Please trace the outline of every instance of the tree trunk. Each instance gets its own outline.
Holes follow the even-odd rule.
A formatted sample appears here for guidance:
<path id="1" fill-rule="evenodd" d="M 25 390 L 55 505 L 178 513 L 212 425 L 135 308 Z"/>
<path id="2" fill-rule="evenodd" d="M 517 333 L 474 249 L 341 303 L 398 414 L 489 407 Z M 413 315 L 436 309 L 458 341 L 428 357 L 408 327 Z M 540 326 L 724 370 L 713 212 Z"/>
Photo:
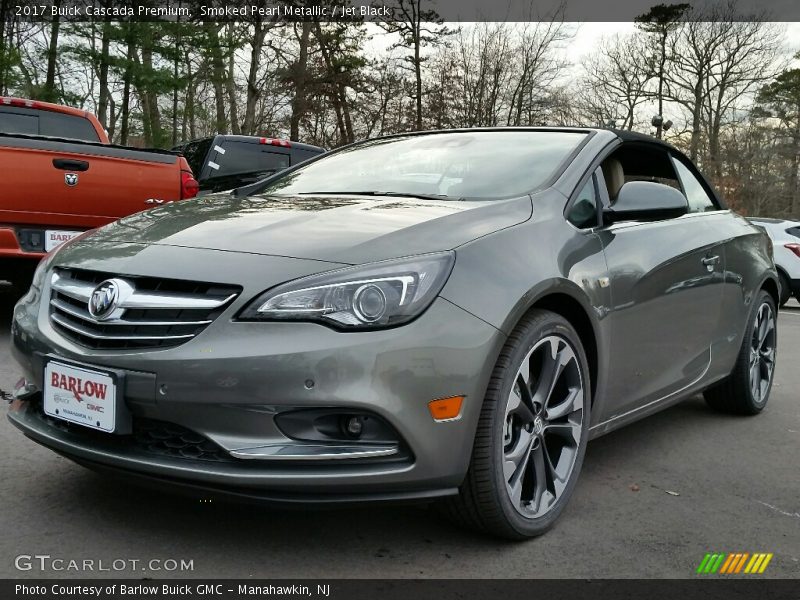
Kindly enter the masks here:
<path id="1" fill-rule="evenodd" d="M 422 130 L 422 83 L 421 60 L 420 52 L 421 48 L 421 25 L 418 12 L 417 12 L 414 28 L 414 61 L 416 93 L 415 104 L 416 102 L 416 120 L 415 122 L 416 130 Z"/>
<path id="2" fill-rule="evenodd" d="M 129 133 L 131 86 L 133 77 L 133 70 L 136 47 L 135 45 L 134 24 L 128 22 L 126 61 L 123 77 L 123 102 L 121 110 L 121 125 L 120 144 L 127 146 Z"/>
<path id="3" fill-rule="evenodd" d="M 299 41 L 299 50 L 298 59 L 294 67 L 294 71 L 293 75 L 295 94 L 292 100 L 292 113 L 290 119 L 290 139 L 294 141 L 299 141 L 299 131 L 300 123 L 306 111 L 306 89 L 309 39 L 311 30 L 311 22 L 304 21 L 301 25 L 301 35 Z"/>
<path id="4" fill-rule="evenodd" d="M 241 133 L 238 111 L 238 103 L 236 95 L 234 63 L 235 63 L 235 53 L 234 32 L 233 30 L 234 24 L 228 24 L 227 39 L 228 42 L 227 53 L 228 66 L 227 70 L 226 85 L 230 108 L 231 133 L 237 135 Z"/>
<path id="5" fill-rule="evenodd" d="M 796 219 L 800 219 L 800 190 L 798 187 L 798 170 L 800 170 L 800 105 L 797 106 L 797 116 L 792 143 L 792 160 L 789 185 L 791 202 L 791 218 Z"/>
<path id="6" fill-rule="evenodd" d="M 99 70 L 99 88 L 98 118 L 103 126 L 108 130 L 111 126 L 108 118 L 108 107 L 110 96 L 110 91 L 108 87 L 109 57 L 110 33 L 111 25 L 109 20 L 104 19 L 102 31 L 101 50 Z"/>
<path id="7" fill-rule="evenodd" d="M 158 94 L 144 83 L 140 85 L 139 90 L 143 105 L 143 113 L 146 117 L 147 125 L 145 128 L 146 138 L 148 130 L 150 135 L 150 140 L 145 142 L 149 145 L 157 147 L 163 147 L 166 141 L 161 123 L 161 119 L 160 110 L 158 104 Z M 141 53 L 142 59 L 142 66 L 145 73 L 153 73 L 153 29 L 148 25 L 143 28 L 145 34 L 143 37 Z"/>
<path id="8" fill-rule="evenodd" d="M 192 71 L 192 66 L 190 54 L 186 49 L 185 54 L 186 69 L 187 71 L 188 89 L 185 104 L 185 119 L 188 123 L 188 139 L 196 139 L 195 100 L 196 96 L 197 82 L 195 76 Z M 182 138 L 187 139 L 185 130 Z"/>
<path id="9" fill-rule="evenodd" d="M 51 26 L 50 39 L 47 54 L 47 66 L 45 86 L 42 96 L 45 101 L 55 102 L 59 99 L 55 87 L 55 75 L 58 51 L 58 42 L 60 26 L 60 17 L 56 13 Z M 56 9 L 60 8 L 61 0 L 55 0 L 52 8 Z"/>
<path id="10" fill-rule="evenodd" d="M 340 137 L 341 143 L 350 143 L 354 141 L 354 137 L 350 113 L 347 103 L 345 86 L 338 79 L 340 75 L 336 71 L 330 51 L 325 39 L 320 23 L 315 21 L 315 32 L 318 40 L 318 44 L 324 60 L 329 76 L 332 81 L 332 91 L 329 95 L 335 111 Z"/>
<path id="11" fill-rule="evenodd" d="M 257 86 L 257 81 L 260 64 L 262 50 L 266 32 L 266 26 L 258 19 L 254 24 L 254 34 L 251 43 L 251 57 L 247 82 L 247 95 L 244 121 L 242 129 L 242 133 L 248 135 L 253 135 L 256 133 L 255 129 L 255 113 L 256 105 L 260 97 L 260 91 Z"/>
<path id="12" fill-rule="evenodd" d="M 6 95 L 7 91 L 6 82 L 8 78 L 7 75 L 10 70 L 10 66 L 7 62 L 6 51 L 6 38 L 7 34 L 6 25 L 11 20 L 6 18 L 10 16 L 9 13 L 8 0 L 0 0 L 0 95 Z"/>
<path id="13" fill-rule="evenodd" d="M 209 38 L 211 54 L 212 78 L 212 82 L 214 90 L 216 110 L 216 119 L 215 128 L 218 133 L 224 134 L 228 134 L 228 128 L 227 119 L 225 111 L 225 92 L 224 88 L 225 76 L 225 67 L 219 43 L 219 39 L 217 25 L 213 23 L 207 23 L 206 28 Z"/>
<path id="14" fill-rule="evenodd" d="M 702 77 L 698 77 L 694 90 L 694 100 L 692 108 L 692 129 L 690 145 L 690 157 L 692 161 L 696 163 L 698 158 L 701 136 L 701 122 L 702 100 Z"/>
<path id="15" fill-rule="evenodd" d="M 172 127 L 172 146 L 177 145 L 178 137 L 178 93 L 180 82 L 179 73 L 180 53 L 182 38 L 180 26 L 180 22 L 178 22 L 178 27 L 174 59 L 173 72 L 174 81 L 173 82 Z"/>
<path id="16" fill-rule="evenodd" d="M 113 143 L 116 127 L 116 116 L 115 103 L 113 97 L 110 96 L 108 103 L 108 123 L 106 127 L 109 139 Z"/>

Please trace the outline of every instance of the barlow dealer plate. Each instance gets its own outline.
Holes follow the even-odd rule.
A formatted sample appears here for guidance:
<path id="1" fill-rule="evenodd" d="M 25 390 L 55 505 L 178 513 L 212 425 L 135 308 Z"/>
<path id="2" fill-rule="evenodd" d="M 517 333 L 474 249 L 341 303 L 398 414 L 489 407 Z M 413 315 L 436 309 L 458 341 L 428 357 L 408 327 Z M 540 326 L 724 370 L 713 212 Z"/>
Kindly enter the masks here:
<path id="1" fill-rule="evenodd" d="M 50 360 L 45 366 L 43 404 L 45 413 L 53 417 L 110 433 L 116 430 L 116 402 L 117 390 L 116 379 L 112 374 Z"/>
<path id="2" fill-rule="evenodd" d="M 45 252 L 49 252 L 65 242 L 68 241 L 82 233 L 81 231 L 51 230 L 46 230 L 44 248 L 45 246 Z"/>

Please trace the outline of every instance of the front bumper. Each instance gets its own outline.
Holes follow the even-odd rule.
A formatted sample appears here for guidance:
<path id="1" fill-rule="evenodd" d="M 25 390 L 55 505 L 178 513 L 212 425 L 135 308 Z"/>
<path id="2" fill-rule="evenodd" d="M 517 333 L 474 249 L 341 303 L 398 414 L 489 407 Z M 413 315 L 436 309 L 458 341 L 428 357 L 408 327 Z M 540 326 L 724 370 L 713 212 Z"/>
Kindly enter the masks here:
<path id="1" fill-rule="evenodd" d="M 171 482 L 198 493 L 226 493 L 248 498 L 334 502 L 342 500 L 416 499 L 454 493 L 466 473 L 481 404 L 491 370 L 505 337 L 497 330 L 444 299 L 437 299 L 424 315 L 406 326 L 387 331 L 342 333 L 311 323 L 239 323 L 225 314 L 194 339 L 173 349 L 141 351 L 90 351 L 71 344 L 50 327 L 35 303 L 17 305 L 12 326 L 12 353 L 23 369 L 26 378 L 41 389 L 46 357 L 52 356 L 99 368 L 121 371 L 124 400 L 134 419 L 174 424 L 200 435 L 218 447 L 224 460 L 204 460 L 152 452 L 112 434 L 97 433 L 78 426 L 65 427 L 40 413 L 38 397 L 14 401 L 8 415 L 11 422 L 33 440 L 90 467 L 161 483 Z M 298 461 L 235 458 L 266 447 L 293 442 L 275 424 L 275 416 L 285 411 L 312 408 L 348 409 L 377 415 L 395 429 L 406 451 L 395 457 Z M 453 395 L 466 396 L 460 418 L 445 422 L 434 422 L 427 407 L 430 400 Z"/>

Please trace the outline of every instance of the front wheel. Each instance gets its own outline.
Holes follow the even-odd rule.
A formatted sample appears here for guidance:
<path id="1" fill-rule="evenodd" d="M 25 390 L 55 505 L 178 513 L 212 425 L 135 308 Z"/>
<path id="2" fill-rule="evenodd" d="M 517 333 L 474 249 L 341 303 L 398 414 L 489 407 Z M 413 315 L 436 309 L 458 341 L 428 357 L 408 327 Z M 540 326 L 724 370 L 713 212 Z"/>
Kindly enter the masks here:
<path id="1" fill-rule="evenodd" d="M 767 404 L 772 385 L 776 361 L 777 345 L 777 313 L 774 298 L 763 289 L 757 297 L 736 363 L 730 376 L 718 384 L 703 393 L 708 404 L 713 408 L 720 411 L 738 414 L 752 415 L 760 413 Z"/>
<path id="2" fill-rule="evenodd" d="M 476 529 L 510 539 L 522 539 L 542 534 L 553 525 L 566 504 L 574 488 L 582 463 L 588 438 L 590 402 L 590 379 L 587 361 L 580 339 L 572 326 L 563 317 L 548 311 L 534 310 L 525 317 L 510 336 L 496 364 L 481 411 L 469 469 L 458 496 L 444 502 L 443 509 L 453 520 Z"/>

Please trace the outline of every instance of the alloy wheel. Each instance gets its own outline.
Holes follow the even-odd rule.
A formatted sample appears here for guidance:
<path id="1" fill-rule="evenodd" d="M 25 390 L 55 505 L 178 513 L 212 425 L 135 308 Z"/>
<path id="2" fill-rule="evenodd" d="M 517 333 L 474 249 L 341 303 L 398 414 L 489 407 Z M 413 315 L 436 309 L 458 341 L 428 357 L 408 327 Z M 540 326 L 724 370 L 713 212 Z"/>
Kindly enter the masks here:
<path id="1" fill-rule="evenodd" d="M 526 518 L 537 518 L 545 515 L 555 506 L 565 489 L 574 469 L 584 425 L 584 379 L 575 348 L 563 337 L 552 335 L 539 340 L 528 353 L 519 367 L 506 404 L 502 442 L 503 448 L 503 473 L 506 490 L 515 509 Z"/>
<path id="2" fill-rule="evenodd" d="M 776 338 L 775 317 L 771 306 L 765 302 L 758 309 L 751 339 L 749 368 L 750 385 L 753 401 L 759 404 L 765 399 L 771 383 L 775 364 Z"/>

